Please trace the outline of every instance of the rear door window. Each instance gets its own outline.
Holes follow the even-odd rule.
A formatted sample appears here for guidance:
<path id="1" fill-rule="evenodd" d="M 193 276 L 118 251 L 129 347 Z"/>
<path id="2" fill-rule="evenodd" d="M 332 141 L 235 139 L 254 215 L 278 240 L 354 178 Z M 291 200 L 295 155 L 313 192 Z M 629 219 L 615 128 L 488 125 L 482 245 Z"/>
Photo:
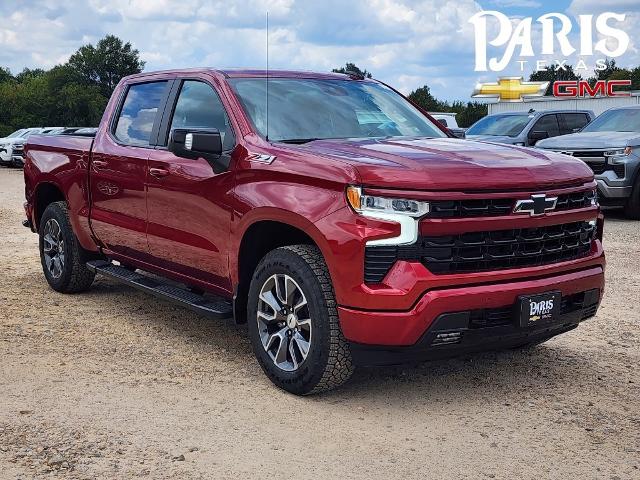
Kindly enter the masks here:
<path id="1" fill-rule="evenodd" d="M 562 120 L 561 124 L 562 130 L 561 134 L 567 134 L 574 133 L 574 131 L 578 129 L 582 129 L 588 122 L 589 124 L 589 119 L 587 115 L 583 113 L 566 113 L 560 115 Z"/>
<path id="2" fill-rule="evenodd" d="M 543 115 L 534 125 L 530 131 L 530 133 L 537 131 L 543 131 L 547 132 L 550 137 L 559 136 L 560 132 L 559 126 L 557 118 L 555 114 L 551 114 L 547 115 Z"/>
<path id="3" fill-rule="evenodd" d="M 129 87 L 118 118 L 114 134 L 119 141 L 125 144 L 135 146 L 149 146 L 154 125 L 158 118 L 158 110 L 163 106 L 162 102 L 165 97 L 168 81 L 159 81 L 132 85 Z"/>

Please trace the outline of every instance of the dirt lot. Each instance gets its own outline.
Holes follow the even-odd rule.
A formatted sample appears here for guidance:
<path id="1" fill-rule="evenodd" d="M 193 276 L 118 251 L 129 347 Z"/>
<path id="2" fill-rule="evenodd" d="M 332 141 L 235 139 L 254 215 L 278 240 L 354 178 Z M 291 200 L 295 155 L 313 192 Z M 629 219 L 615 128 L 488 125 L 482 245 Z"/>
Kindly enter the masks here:
<path id="1" fill-rule="evenodd" d="M 605 239 L 608 257 L 607 293 L 599 314 L 573 331 L 529 351 L 507 351 L 409 367 L 360 371 L 342 390 L 311 398 L 298 398 L 274 389 L 255 363 L 243 328 L 212 322 L 105 279 L 98 279 L 90 293 L 68 297 L 49 290 L 40 271 L 36 237 L 21 226 L 23 185 L 21 171 L 0 169 L 0 259 L 0 478 L 62 477 L 67 478 L 296 478 L 609 479 L 640 479 L 640 222 L 626 221 L 613 212 L 607 219 Z"/>

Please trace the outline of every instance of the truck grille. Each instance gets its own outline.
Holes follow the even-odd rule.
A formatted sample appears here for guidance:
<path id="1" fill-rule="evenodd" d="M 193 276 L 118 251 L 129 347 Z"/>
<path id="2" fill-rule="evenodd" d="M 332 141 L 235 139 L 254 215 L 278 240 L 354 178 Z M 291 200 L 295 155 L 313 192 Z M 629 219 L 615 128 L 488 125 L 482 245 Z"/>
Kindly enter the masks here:
<path id="1" fill-rule="evenodd" d="M 596 175 L 602 174 L 608 170 L 613 170 L 618 177 L 624 177 L 624 171 L 622 171 L 622 175 L 620 175 L 620 169 L 612 168 L 607 162 L 603 151 L 558 151 L 558 152 L 578 158 L 587 164 Z"/>
<path id="2" fill-rule="evenodd" d="M 540 227 L 464 233 L 457 235 L 420 237 L 415 245 L 402 246 L 366 247 L 364 272 L 365 282 L 374 283 L 382 281 L 389 270 L 397 260 L 420 261 L 434 274 L 462 273 L 536 266 L 572 260 L 588 255 L 591 249 L 591 243 L 596 234 L 596 226 L 589 222 L 574 222 L 565 224 Z"/>
<path id="3" fill-rule="evenodd" d="M 516 198 L 499 198 L 497 199 L 450 200 L 436 200 L 430 202 L 430 211 L 427 218 L 462 218 L 511 215 Z M 555 210 L 560 211 L 573 209 L 584 208 L 592 205 L 595 198 L 595 192 L 591 190 L 569 193 L 558 195 L 558 202 Z"/>

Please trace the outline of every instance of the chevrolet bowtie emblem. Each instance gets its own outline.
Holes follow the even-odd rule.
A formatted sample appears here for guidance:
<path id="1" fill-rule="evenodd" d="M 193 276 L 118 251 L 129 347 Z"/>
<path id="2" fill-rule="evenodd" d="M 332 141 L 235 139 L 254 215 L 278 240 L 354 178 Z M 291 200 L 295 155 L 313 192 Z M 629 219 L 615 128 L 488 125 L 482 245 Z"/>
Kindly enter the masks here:
<path id="1" fill-rule="evenodd" d="M 514 102 L 522 102 L 525 97 L 537 97 L 544 96 L 550 82 L 524 82 L 522 77 L 500 77 L 497 83 L 478 83 L 471 97 L 478 98 L 497 98 L 501 101 Z"/>
<path id="2" fill-rule="evenodd" d="M 546 211 L 555 210 L 558 199 L 557 197 L 548 197 L 544 194 L 537 194 L 533 195 L 532 194 L 530 199 L 522 200 L 518 200 L 514 208 L 514 213 L 529 213 L 530 216 L 536 216 L 543 215 Z"/>

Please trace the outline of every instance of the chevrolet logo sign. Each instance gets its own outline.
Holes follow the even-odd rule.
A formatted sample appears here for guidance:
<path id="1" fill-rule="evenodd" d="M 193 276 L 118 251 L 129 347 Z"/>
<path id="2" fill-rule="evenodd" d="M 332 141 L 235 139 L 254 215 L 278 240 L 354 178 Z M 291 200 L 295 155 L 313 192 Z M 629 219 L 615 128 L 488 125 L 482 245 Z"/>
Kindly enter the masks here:
<path id="1" fill-rule="evenodd" d="M 544 213 L 555 209 L 558 199 L 557 197 L 548 197 L 544 194 L 537 194 L 533 195 L 532 194 L 530 199 L 520 200 L 517 201 L 513 211 L 515 213 L 529 213 L 530 216 L 536 216 L 543 215 Z"/>
<path id="2" fill-rule="evenodd" d="M 471 97 L 478 98 L 497 98 L 501 101 L 512 102 L 522 102 L 527 97 L 539 97 L 545 94 L 550 82 L 524 82 L 522 77 L 500 77 L 497 83 L 478 83 Z"/>

